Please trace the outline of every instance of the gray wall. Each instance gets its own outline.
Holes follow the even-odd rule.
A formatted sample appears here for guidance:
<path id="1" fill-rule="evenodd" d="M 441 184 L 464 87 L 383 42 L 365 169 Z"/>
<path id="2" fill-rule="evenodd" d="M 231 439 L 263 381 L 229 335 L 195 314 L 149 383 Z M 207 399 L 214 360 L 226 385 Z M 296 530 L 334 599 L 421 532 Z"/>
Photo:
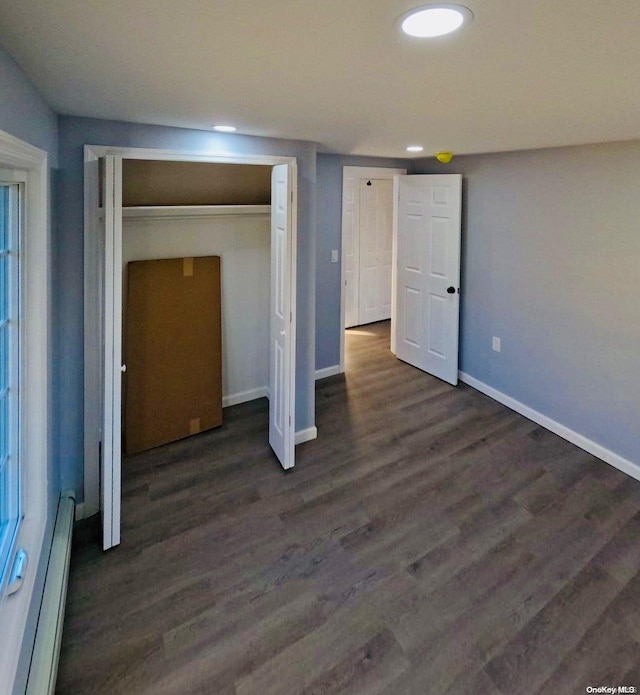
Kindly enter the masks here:
<path id="1" fill-rule="evenodd" d="M 316 149 L 314 144 L 290 140 L 279 140 L 158 126 L 63 116 L 59 118 L 61 170 L 58 203 L 58 281 L 54 289 L 59 312 L 56 337 L 56 391 L 59 395 L 58 405 L 57 450 L 60 457 L 63 486 L 77 490 L 82 497 L 83 481 L 83 152 L 84 144 L 153 148 L 207 153 L 252 154 L 295 156 L 298 162 L 298 254 L 297 277 L 296 424 L 298 430 L 313 426 L 315 418 L 315 398 L 313 376 L 315 357 L 315 225 Z"/>
<path id="2" fill-rule="evenodd" d="M 342 194 L 343 166 L 404 168 L 411 172 L 411 160 L 317 154 L 317 198 L 318 216 L 316 246 L 316 262 L 317 266 L 316 287 L 316 370 L 338 365 L 340 360 L 340 300 L 341 262 L 333 265 L 330 261 L 331 249 L 341 250 Z"/>
<path id="3" fill-rule="evenodd" d="M 0 49 L 0 129 L 48 152 L 51 186 L 55 188 L 58 145 L 57 116 L 40 96 L 15 62 L 7 53 Z M 17 693 L 25 685 L 39 609 L 45 572 L 48 560 L 48 553 L 46 549 L 50 543 L 60 491 L 60 473 L 57 459 L 50 454 L 47 463 L 47 523 L 44 542 L 35 584 L 32 603 L 27 623 L 15 687 Z M 50 444 L 48 451 L 52 451 L 51 440 L 53 429 L 53 422 L 41 425 L 47 428 Z M 49 307 L 48 316 L 48 326 L 52 326 L 52 311 Z M 49 358 L 49 374 L 51 374 L 52 357 L 50 353 Z M 51 397 L 52 390 L 49 383 L 42 387 L 48 389 Z M 52 229 L 54 225 L 53 217 L 50 213 Z M 49 200 L 52 198 L 50 189 Z M 50 413 L 54 413 L 51 406 Z"/>
<path id="4" fill-rule="evenodd" d="M 58 137 L 57 116 L 40 95 L 11 56 L 0 48 L 0 129 L 48 152 L 50 168 L 56 168 L 58 159 Z"/>
<path id="5" fill-rule="evenodd" d="M 448 167 L 431 160 L 416 161 L 416 173 L 462 173 L 464 177 L 461 345 L 461 370 L 634 462 L 640 464 L 640 142 L 632 142 L 453 158 Z M 502 338 L 502 353 L 491 351 L 491 336 Z"/>
<path id="6" fill-rule="evenodd" d="M 50 178 L 49 204 L 51 244 L 52 250 L 55 245 L 55 212 L 51 203 L 54 195 L 57 178 L 58 146 L 58 137 L 57 116 L 42 98 L 15 62 L 7 53 L 0 49 L 0 128 L 6 132 L 47 152 Z M 60 478 L 57 460 L 52 456 L 49 462 L 49 482 L 50 514 L 55 513 L 60 490 Z M 49 328 L 52 323 L 53 308 L 49 307 Z M 49 422 L 49 434 L 51 439 L 53 427 Z M 48 363 L 52 366 L 52 355 Z"/>

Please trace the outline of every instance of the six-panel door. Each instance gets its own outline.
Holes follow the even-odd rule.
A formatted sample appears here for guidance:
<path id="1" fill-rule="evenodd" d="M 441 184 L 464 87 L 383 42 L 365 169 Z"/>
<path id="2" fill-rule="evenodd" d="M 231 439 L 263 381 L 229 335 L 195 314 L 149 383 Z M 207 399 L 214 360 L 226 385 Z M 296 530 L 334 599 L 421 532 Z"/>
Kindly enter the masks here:
<path id="1" fill-rule="evenodd" d="M 458 379 L 459 292 L 460 276 L 461 198 L 461 175 L 412 175 L 398 177 L 396 279 L 395 293 L 397 305 L 394 325 L 396 354 L 398 358 L 455 385 Z"/>

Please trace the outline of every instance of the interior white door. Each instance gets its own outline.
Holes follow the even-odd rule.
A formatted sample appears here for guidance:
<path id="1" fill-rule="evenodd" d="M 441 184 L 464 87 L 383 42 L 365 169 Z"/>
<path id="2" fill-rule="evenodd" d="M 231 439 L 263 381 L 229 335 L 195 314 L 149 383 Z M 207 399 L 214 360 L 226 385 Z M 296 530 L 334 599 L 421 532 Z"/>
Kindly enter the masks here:
<path id="1" fill-rule="evenodd" d="M 360 181 L 359 242 L 359 325 L 385 320 L 391 318 L 391 289 L 392 243 L 393 181 L 388 179 L 369 179 Z"/>
<path id="2" fill-rule="evenodd" d="M 102 193 L 104 247 L 103 300 L 103 370 L 104 378 L 103 389 L 102 418 L 101 505 L 103 528 L 103 549 L 108 549 L 120 543 L 121 507 L 121 433 L 122 325 L 122 157 L 106 155 L 103 162 Z"/>
<path id="3" fill-rule="evenodd" d="M 395 309 L 392 330 L 395 336 L 395 351 L 398 358 L 455 385 L 458 379 L 459 291 L 460 273 L 461 201 L 461 175 L 410 175 L 397 177 L 398 205 L 396 217 L 397 231 L 395 269 Z"/>
<path id="4" fill-rule="evenodd" d="M 271 240 L 270 357 L 270 371 L 269 442 L 284 469 L 293 468 L 295 461 L 295 289 L 296 251 L 293 218 L 293 167 L 284 164 L 275 166 L 272 171 Z"/>

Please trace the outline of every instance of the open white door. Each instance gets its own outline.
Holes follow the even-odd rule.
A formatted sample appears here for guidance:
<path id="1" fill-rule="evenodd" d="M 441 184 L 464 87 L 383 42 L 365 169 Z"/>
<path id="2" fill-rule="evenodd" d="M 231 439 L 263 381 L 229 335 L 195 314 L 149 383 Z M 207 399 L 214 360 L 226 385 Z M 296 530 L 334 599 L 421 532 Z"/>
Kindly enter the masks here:
<path id="1" fill-rule="evenodd" d="M 454 385 L 458 382 L 459 292 L 460 274 L 461 194 L 461 175 L 410 175 L 397 177 L 398 198 L 396 215 L 395 280 L 395 309 L 392 327 L 396 357 Z"/>
<path id="2" fill-rule="evenodd" d="M 295 289 L 296 251 L 293 218 L 293 177 L 294 167 L 285 164 L 275 166 L 272 171 L 271 240 L 270 360 L 269 443 L 285 470 L 294 467 L 295 451 Z"/>
<path id="3" fill-rule="evenodd" d="M 104 234 L 104 258 L 103 289 L 104 305 L 102 330 L 104 347 L 103 362 L 104 370 L 102 432 L 101 501 L 103 528 L 103 550 L 108 549 L 120 543 L 121 504 L 121 384 L 122 372 L 120 367 L 122 360 L 122 158 L 110 155 L 106 155 L 103 164 L 102 195 Z"/>

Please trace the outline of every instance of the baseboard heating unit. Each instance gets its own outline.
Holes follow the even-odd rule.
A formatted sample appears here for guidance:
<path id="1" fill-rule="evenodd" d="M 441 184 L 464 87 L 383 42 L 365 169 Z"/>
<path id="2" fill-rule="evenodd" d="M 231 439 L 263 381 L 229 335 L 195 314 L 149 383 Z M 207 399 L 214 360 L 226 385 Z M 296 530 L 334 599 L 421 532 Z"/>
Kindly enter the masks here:
<path id="1" fill-rule="evenodd" d="M 50 695 L 54 694 L 58 665 L 64 617 L 71 550 L 71 545 L 75 506 L 75 501 L 71 493 L 63 493 L 59 501 L 50 554 L 45 580 L 42 602 L 36 630 L 36 634 L 25 695 Z"/>

